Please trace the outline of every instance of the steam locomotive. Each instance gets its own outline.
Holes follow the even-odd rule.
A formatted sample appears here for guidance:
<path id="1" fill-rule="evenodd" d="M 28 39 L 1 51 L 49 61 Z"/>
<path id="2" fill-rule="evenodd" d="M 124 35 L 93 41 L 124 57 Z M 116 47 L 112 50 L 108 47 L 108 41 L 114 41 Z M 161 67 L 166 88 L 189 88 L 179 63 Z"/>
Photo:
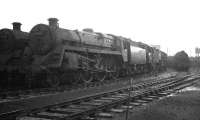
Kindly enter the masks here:
<path id="1" fill-rule="evenodd" d="M 28 33 L 26 32 L 21 31 L 21 23 L 17 22 L 14 22 L 13 25 L 13 30 L 5 28 L 0 30 L 0 73 L 1 79 L 0 83 L 1 87 L 8 87 L 4 85 L 6 84 L 6 83 L 18 85 L 21 81 L 22 82 L 20 75 L 20 74 L 24 76 L 25 74 L 25 70 L 24 68 L 28 65 L 25 63 L 29 63 L 24 59 L 24 51 L 26 47 L 28 44 Z M 19 79 L 21 80 L 16 80 Z"/>
<path id="2" fill-rule="evenodd" d="M 136 42 L 124 37 L 110 34 L 104 34 L 95 32 L 91 29 L 87 28 L 82 31 L 64 29 L 59 27 L 58 20 L 57 18 L 49 18 L 49 25 L 43 24 L 38 24 L 33 27 L 29 33 L 30 34 L 20 31 L 20 34 L 24 34 L 22 38 L 18 38 L 17 35 L 13 35 L 15 29 L 9 30 L 8 34 L 4 34 L 8 32 L 2 32 L 3 30 L 0 31 L 0 42 L 7 41 L 0 45 L 10 44 L 11 43 L 15 45 L 20 44 L 19 50 L 24 54 L 18 56 L 18 71 L 23 71 L 23 74 L 29 79 L 28 81 L 34 82 L 38 81 L 43 83 L 44 85 L 51 86 L 55 87 L 61 84 L 75 84 L 79 83 L 102 82 L 110 79 L 114 79 L 120 76 L 125 76 L 129 75 L 147 73 L 147 72 L 163 70 L 166 68 L 166 63 L 167 55 L 163 52 L 146 44 L 140 42 Z M 14 60 L 14 53 L 18 51 L 18 47 L 11 46 L 12 50 L 4 49 L 5 52 L 13 51 L 15 52 L 10 52 L 8 60 L 5 56 L 8 54 L 0 54 L 5 58 L 4 63 L 0 63 L 7 68 L 0 71 L 3 73 L 9 73 L 7 69 L 10 67 L 9 60 Z M 16 67 L 11 64 L 11 68 Z M 9 43 L 8 40 L 13 41 Z"/>

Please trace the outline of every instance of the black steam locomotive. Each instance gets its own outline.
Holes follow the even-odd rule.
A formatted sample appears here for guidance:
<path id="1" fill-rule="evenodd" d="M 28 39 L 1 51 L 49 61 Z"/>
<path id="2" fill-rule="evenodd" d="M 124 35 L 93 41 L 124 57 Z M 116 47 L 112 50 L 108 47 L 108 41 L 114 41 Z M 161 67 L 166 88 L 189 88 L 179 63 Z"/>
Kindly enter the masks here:
<path id="1" fill-rule="evenodd" d="M 0 30 L 0 80 L 1 78 L 0 83 L 1 87 L 7 87 L 6 83 L 7 84 L 12 84 L 17 85 L 25 81 L 22 81 L 21 76 L 24 76 L 25 74 L 25 69 L 23 68 L 26 68 L 28 62 L 30 64 L 29 62 L 25 61 L 24 57 L 24 51 L 28 44 L 28 33 L 26 32 L 21 31 L 21 23 L 15 22 L 13 24 L 13 30 L 5 28 Z"/>
<path id="2" fill-rule="evenodd" d="M 136 42 L 124 37 L 110 34 L 104 34 L 95 32 L 91 29 L 87 28 L 82 31 L 75 30 L 71 30 L 60 28 L 58 24 L 58 19 L 54 18 L 49 18 L 49 25 L 41 24 L 34 26 L 31 30 L 29 34 L 19 30 L 23 37 L 21 38 L 17 35 L 13 34 L 15 30 L 8 30 L 8 33 L 3 31 L 4 29 L 0 31 L 0 42 L 7 41 L 1 45 L 9 44 L 11 47 L 3 49 L 2 51 L 9 52 L 9 54 L 0 54 L 5 58 L 3 63 L 2 61 L 0 66 L 4 66 L 1 72 L 5 75 L 12 73 L 22 73 L 28 81 L 33 82 L 41 82 L 48 86 L 57 86 L 61 84 L 68 84 L 87 83 L 99 81 L 101 82 L 107 80 L 116 78 L 120 76 L 125 76 L 129 75 L 147 73 L 147 72 L 163 70 L 166 68 L 166 63 L 167 55 L 163 52 L 146 44 L 140 42 Z M 14 54 L 19 49 L 22 54 L 17 58 L 17 67 L 13 66 Z M 12 72 L 9 72 L 9 67 L 13 68 Z M 18 44 L 22 46 L 18 47 L 13 47 Z M 6 55 L 9 55 L 8 60 L 6 56 Z"/>

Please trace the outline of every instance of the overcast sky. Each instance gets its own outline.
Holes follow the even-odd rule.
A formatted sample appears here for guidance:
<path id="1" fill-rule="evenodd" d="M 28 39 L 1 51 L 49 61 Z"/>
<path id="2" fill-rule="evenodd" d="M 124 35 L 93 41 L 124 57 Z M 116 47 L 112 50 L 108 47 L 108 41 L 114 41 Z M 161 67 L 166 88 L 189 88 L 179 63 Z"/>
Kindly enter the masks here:
<path id="1" fill-rule="evenodd" d="M 55 17 L 59 19 L 59 23 L 60 27 L 68 29 L 76 29 L 81 30 L 84 28 L 93 28 L 97 32 L 110 33 L 126 37 L 131 38 L 136 41 L 140 41 L 148 44 L 161 45 L 161 49 L 166 52 L 170 55 L 174 55 L 177 51 L 184 50 L 190 55 L 195 55 L 194 47 L 200 47 L 200 0 L 131 0 L 0 0 L 0 11 L 1 15 L 0 24 L 0 28 L 12 28 L 11 22 L 18 21 L 23 23 L 22 30 L 26 31 L 30 31 L 33 26 L 39 23 L 43 23 L 47 24 L 47 18 L 51 17 Z"/>

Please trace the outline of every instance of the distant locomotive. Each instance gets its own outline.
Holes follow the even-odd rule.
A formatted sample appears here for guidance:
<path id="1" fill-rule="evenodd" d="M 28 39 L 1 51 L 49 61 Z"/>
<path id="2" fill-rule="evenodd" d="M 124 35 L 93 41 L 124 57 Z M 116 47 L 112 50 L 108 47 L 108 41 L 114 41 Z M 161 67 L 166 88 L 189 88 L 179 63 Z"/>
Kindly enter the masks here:
<path id="1" fill-rule="evenodd" d="M 25 65 L 24 56 L 23 57 L 25 48 L 26 47 L 28 43 L 28 33 L 26 32 L 21 31 L 21 23 L 15 22 L 13 24 L 13 30 L 4 28 L 0 30 L 0 68 L 1 82 L 0 80 L 1 85 L 3 85 L 10 80 L 15 81 L 15 84 L 21 82 L 17 80 L 19 73 L 23 73 L 23 74 L 20 75 L 24 75 L 24 72 Z"/>
<path id="2" fill-rule="evenodd" d="M 52 86 L 56 86 L 63 82 L 72 83 L 82 82 L 87 83 L 94 81 L 103 81 L 108 78 L 114 78 L 119 76 L 135 74 L 136 73 L 142 73 L 150 71 L 157 69 L 161 61 L 161 53 L 160 51 L 145 44 L 139 42 L 135 42 L 131 40 L 120 36 L 116 36 L 111 34 L 105 34 L 94 32 L 90 29 L 84 29 L 83 31 L 62 29 L 58 25 L 58 19 L 54 18 L 49 18 L 49 25 L 39 24 L 33 27 L 29 34 L 29 38 L 30 40 L 29 45 L 32 52 L 33 59 L 32 64 L 32 71 L 37 74 L 38 73 L 45 78 L 46 84 Z"/>

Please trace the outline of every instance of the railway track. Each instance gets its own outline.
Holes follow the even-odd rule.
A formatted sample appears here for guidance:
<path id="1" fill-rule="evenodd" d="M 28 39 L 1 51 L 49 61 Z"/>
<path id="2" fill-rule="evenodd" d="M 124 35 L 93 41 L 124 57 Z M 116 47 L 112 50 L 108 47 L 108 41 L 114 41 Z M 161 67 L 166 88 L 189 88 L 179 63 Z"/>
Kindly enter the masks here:
<path id="1" fill-rule="evenodd" d="M 106 83 L 108 82 L 100 83 L 92 83 L 88 85 L 79 85 L 71 87 L 72 86 L 63 86 L 56 88 L 38 88 L 34 89 L 20 90 L 8 90 L 0 91 L 0 103 L 2 102 L 6 102 L 15 100 L 20 99 L 24 99 L 32 97 L 35 97 L 43 95 L 52 94 L 60 92 L 69 91 L 73 91 L 81 89 L 85 89 L 98 87 L 108 85 L 117 83 L 122 84 L 126 82 L 128 82 L 128 77 L 124 78 L 118 78 L 120 79 L 113 81 L 115 82 Z M 165 78 L 174 77 L 176 73 L 170 73 L 163 77 L 153 77 L 147 79 L 150 81 L 154 79 L 158 79 Z M 144 80 L 139 80 L 139 82 L 146 81 Z M 142 76 L 138 76 L 139 79 Z"/>
<path id="2" fill-rule="evenodd" d="M 93 95 L 94 93 L 96 94 L 100 94 L 104 92 L 118 90 L 119 88 L 126 87 L 129 83 L 126 81 L 122 82 L 118 82 L 117 84 L 106 84 L 105 86 L 93 87 L 82 89 L 72 91 L 60 92 L 52 94 L 48 92 L 50 94 L 41 94 L 37 96 L 29 97 L 31 98 L 16 99 L 9 101 L 4 102 L 0 102 L 0 107 L 1 105 L 0 112 L 0 118 L 5 118 L 3 117 L 12 114 L 19 114 L 21 110 L 22 111 L 26 111 L 30 109 L 35 109 L 39 107 L 49 106 L 49 105 L 57 103 L 62 103 L 66 101 L 71 101 L 75 99 L 84 97 L 85 96 Z M 135 84 L 141 83 L 145 82 L 146 84 L 150 82 L 157 81 L 159 81 L 166 78 L 170 78 L 174 77 L 175 74 L 173 73 L 169 73 L 171 74 L 166 74 L 155 77 L 145 78 L 136 80 L 134 79 Z"/>
<path id="3" fill-rule="evenodd" d="M 78 119 L 82 118 L 86 119 L 99 117 L 106 116 L 112 116 L 112 114 L 110 113 L 124 111 L 125 108 L 130 107 L 131 109 L 131 105 L 138 105 L 140 101 L 141 102 L 145 102 L 145 100 L 141 100 L 145 96 L 146 96 L 146 100 L 152 100 L 155 96 L 156 95 L 166 95 L 170 93 L 172 89 L 177 88 L 183 85 L 186 85 L 199 78 L 199 76 L 193 77 L 190 75 L 175 79 L 177 78 L 173 78 L 163 79 L 159 81 L 155 81 L 147 82 L 139 84 L 132 86 L 128 86 L 114 90 L 108 92 L 108 91 L 102 93 L 94 94 L 87 96 L 82 97 L 77 99 L 61 103 L 50 105 L 43 107 L 24 111 L 20 111 L 21 115 L 16 118 L 19 120 L 27 120 L 34 119 L 38 120 L 59 119 Z M 11 115 L 13 118 L 12 113 L 9 114 L 5 115 L 7 114 L 2 115 L 5 119 L 10 117 Z M 187 78 L 192 78 L 188 80 L 182 80 Z M 104 111 L 109 111 L 109 113 L 104 113 Z M 161 93 L 164 91 L 168 91 L 169 92 Z M 130 101 L 130 104 L 128 104 L 128 101 Z"/>

